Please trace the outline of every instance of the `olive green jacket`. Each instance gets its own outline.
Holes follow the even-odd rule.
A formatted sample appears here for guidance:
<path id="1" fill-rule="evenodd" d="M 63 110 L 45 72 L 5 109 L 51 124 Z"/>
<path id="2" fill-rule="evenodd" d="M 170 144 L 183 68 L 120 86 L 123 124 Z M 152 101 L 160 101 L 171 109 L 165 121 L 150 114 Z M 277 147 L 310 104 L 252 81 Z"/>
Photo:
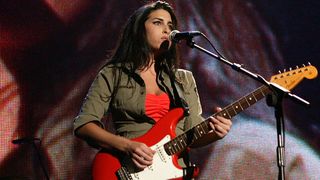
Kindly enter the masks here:
<path id="1" fill-rule="evenodd" d="M 140 76 L 138 71 L 131 73 L 126 69 L 122 69 L 122 73 L 118 89 L 112 97 L 117 80 L 119 78 L 120 68 L 113 65 L 107 65 L 98 74 L 92 84 L 83 103 L 78 115 L 74 120 L 74 133 L 80 127 L 90 122 L 97 122 L 100 126 L 104 128 L 104 125 L 101 120 L 105 116 L 110 112 L 112 116 L 113 124 L 117 134 L 129 138 L 134 138 L 144 134 L 156 123 L 153 119 L 145 115 L 145 106 L 146 88 L 144 82 Z M 178 122 L 176 130 L 177 135 L 203 121 L 201 116 L 202 110 L 194 78 L 191 72 L 186 70 L 178 69 L 175 74 L 178 86 L 181 92 L 180 96 L 188 105 L 190 114 Z M 158 76 L 157 81 L 159 87 L 171 97 L 171 102 L 174 101 L 173 91 L 168 74 L 163 72 Z"/>

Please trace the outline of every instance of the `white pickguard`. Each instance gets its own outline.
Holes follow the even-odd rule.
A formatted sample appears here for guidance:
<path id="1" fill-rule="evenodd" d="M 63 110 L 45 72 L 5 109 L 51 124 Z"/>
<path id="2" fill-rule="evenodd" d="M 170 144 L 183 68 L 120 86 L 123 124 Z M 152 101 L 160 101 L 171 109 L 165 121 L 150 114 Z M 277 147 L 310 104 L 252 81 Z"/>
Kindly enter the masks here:
<path id="1" fill-rule="evenodd" d="M 153 146 L 150 148 L 152 149 L 156 151 L 156 152 L 153 158 L 153 164 L 142 171 L 137 173 L 132 173 L 131 176 L 133 180 L 161 180 L 178 178 L 183 176 L 183 170 L 176 167 L 174 165 L 172 161 L 172 156 L 168 156 L 164 149 L 163 145 L 167 142 L 170 141 L 170 136 L 168 135 L 163 138 L 163 139 Z"/>

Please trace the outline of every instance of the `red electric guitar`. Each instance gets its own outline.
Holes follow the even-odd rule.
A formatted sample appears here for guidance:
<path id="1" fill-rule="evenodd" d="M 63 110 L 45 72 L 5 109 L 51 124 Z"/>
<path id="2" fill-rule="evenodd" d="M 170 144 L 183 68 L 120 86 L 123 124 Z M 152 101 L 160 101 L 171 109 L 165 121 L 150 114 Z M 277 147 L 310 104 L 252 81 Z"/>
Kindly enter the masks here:
<path id="1" fill-rule="evenodd" d="M 167 115 L 156 123 L 146 134 L 132 140 L 144 143 L 157 152 L 154 156 L 153 164 L 142 171 L 136 171 L 129 157 L 126 156 L 118 152 L 113 152 L 102 149 L 96 156 L 93 163 L 93 180 L 100 180 L 104 179 L 113 180 L 120 179 L 123 180 L 130 180 L 181 179 L 186 176 L 186 172 L 183 168 L 179 166 L 177 161 L 179 153 L 186 149 L 194 141 L 206 134 L 210 131 L 209 123 L 208 119 L 202 122 L 179 136 L 176 136 L 175 131 L 176 125 L 179 120 L 183 118 L 184 113 L 182 108 L 177 108 L 169 111 Z M 313 66 L 309 65 L 276 75 L 272 77 L 270 82 L 275 83 L 289 90 L 293 88 L 305 78 L 312 79 L 317 76 L 317 69 Z M 241 98 L 235 102 L 229 105 L 219 112 L 212 115 L 213 116 L 222 116 L 226 118 L 231 118 L 272 92 L 264 85 L 254 91 Z M 191 177 L 196 177 L 199 170 L 195 169 Z"/>

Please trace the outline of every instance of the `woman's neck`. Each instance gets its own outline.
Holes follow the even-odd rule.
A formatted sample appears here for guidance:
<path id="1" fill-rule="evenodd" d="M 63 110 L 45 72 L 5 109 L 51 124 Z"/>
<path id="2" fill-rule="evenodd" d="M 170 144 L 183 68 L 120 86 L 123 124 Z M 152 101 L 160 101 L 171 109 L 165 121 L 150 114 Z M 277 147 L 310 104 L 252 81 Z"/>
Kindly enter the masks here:
<path id="1" fill-rule="evenodd" d="M 150 60 L 147 66 L 142 69 L 141 72 L 149 72 L 153 74 L 155 74 L 155 60 L 154 59 L 150 59 Z"/>

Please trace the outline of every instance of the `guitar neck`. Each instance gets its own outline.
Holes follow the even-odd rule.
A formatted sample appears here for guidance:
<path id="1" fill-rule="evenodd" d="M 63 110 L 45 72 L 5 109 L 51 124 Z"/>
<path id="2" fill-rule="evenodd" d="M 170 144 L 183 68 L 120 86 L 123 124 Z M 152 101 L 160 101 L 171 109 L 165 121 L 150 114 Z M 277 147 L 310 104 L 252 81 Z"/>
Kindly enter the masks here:
<path id="1" fill-rule="evenodd" d="M 165 144 L 164 147 L 166 151 L 169 155 L 172 155 L 178 152 L 180 152 L 184 150 L 189 146 L 195 141 L 199 139 L 208 133 L 211 129 L 209 123 L 209 118 L 195 126 L 189 130 L 173 139 Z M 241 112 L 257 102 L 263 98 L 270 93 L 271 93 L 270 89 L 266 86 L 263 85 L 254 91 L 250 93 L 231 104 L 227 106 L 219 112 L 216 113 L 211 116 L 215 116 L 213 117 L 220 116 L 230 119 Z"/>

